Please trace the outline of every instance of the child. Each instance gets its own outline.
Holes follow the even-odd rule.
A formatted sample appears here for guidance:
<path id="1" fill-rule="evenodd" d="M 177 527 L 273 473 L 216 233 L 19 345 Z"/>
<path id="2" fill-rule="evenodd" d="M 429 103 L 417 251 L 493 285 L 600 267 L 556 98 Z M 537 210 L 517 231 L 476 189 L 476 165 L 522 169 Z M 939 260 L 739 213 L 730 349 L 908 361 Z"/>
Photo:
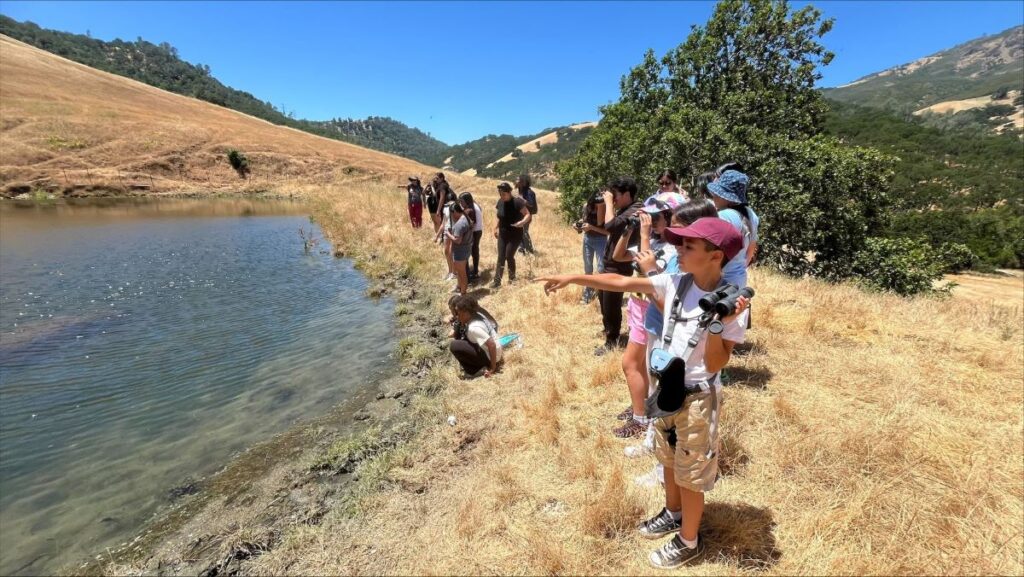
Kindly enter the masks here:
<path id="1" fill-rule="evenodd" d="M 721 387 L 717 374 L 727 363 L 734 346 L 744 340 L 748 299 L 740 296 L 734 313 L 721 320 L 724 326 L 719 335 L 706 332 L 685 362 L 685 382 L 689 385 L 701 384 L 701 392 L 689 394 L 679 411 L 656 419 L 656 455 L 665 468 L 665 508 L 655 516 L 641 523 L 638 528 L 641 535 L 653 539 L 679 532 L 674 538 L 650 554 L 650 561 L 656 568 L 673 568 L 696 560 L 703 554 L 704 545 L 698 533 L 704 506 L 704 493 L 712 489 L 718 474 L 718 423 Z M 665 303 L 664 326 L 658 345 L 663 345 L 668 329 L 672 327 L 670 353 L 680 357 L 697 328 L 696 320 L 702 312 L 697 302 L 722 284 L 722 267 L 742 250 L 743 240 L 734 227 L 724 220 L 704 217 L 685 228 L 672 227 L 664 230 L 665 240 L 676 247 L 681 274 L 652 274 L 648 277 L 634 278 L 611 274 L 591 275 L 561 275 L 539 278 L 547 294 L 573 283 L 608 291 L 646 293 Z M 655 256 L 647 250 L 636 257 L 643 270 L 650 270 Z M 678 313 L 671 313 L 678 287 L 690 285 L 681 298 Z"/>
<path id="2" fill-rule="evenodd" d="M 457 359 L 466 375 L 472 378 L 480 376 L 491 377 L 498 369 L 498 365 L 502 359 L 502 349 L 498 344 L 497 323 L 488 311 L 482 308 L 476 298 L 470 295 L 462 295 L 449 302 L 458 322 L 464 329 L 463 336 L 455 338 L 450 345 L 450 351 Z M 457 328 L 455 334 L 459 333 Z"/>

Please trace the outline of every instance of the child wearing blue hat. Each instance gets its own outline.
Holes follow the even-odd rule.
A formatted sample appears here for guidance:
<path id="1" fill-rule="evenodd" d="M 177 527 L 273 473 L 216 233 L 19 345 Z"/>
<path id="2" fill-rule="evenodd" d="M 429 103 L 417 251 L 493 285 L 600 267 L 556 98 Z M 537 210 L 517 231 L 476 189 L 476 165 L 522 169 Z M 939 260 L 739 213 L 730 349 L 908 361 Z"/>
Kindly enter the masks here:
<path id="1" fill-rule="evenodd" d="M 757 250 L 759 219 L 753 210 L 748 206 L 746 193 L 749 181 L 748 176 L 737 170 L 724 170 L 715 181 L 708 183 L 707 188 L 718 212 L 719 217 L 733 225 L 740 233 L 743 239 L 743 249 L 724 266 L 723 275 L 726 281 L 742 288 L 747 286 L 747 268 L 753 261 Z"/>

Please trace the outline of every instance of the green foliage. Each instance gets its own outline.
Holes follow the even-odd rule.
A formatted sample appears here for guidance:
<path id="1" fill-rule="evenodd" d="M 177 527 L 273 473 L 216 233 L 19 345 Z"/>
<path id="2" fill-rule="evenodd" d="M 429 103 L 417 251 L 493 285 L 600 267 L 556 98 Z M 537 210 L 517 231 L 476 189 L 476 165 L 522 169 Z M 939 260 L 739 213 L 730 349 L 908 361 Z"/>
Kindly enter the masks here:
<path id="1" fill-rule="evenodd" d="M 448 148 L 446 144 L 390 118 L 372 117 L 365 120 L 346 120 L 312 121 L 297 119 L 268 102 L 261 101 L 250 93 L 227 87 L 211 75 L 210 67 L 202 64 L 191 64 L 180 59 L 177 50 L 167 42 L 157 45 L 140 38 L 133 42 L 118 39 L 108 42 L 85 36 L 45 29 L 31 22 L 20 23 L 0 14 L 0 33 L 58 55 L 94 68 L 133 79 L 165 90 L 225 107 L 277 124 L 383 151 L 401 155 L 423 162 L 429 162 Z"/>
<path id="2" fill-rule="evenodd" d="M 871 289 L 890 292 L 905 296 L 933 291 L 934 282 L 942 277 L 942 264 L 929 245 L 909 239 L 873 238 L 867 238 L 864 248 L 857 254 L 851 270 L 860 284 Z"/>
<path id="3" fill-rule="evenodd" d="M 238 173 L 240 177 L 244 177 L 249 173 L 250 169 L 249 162 L 246 156 L 242 152 L 232 149 L 227 152 L 227 159 L 234 170 Z"/>
<path id="4" fill-rule="evenodd" d="M 897 158 L 892 186 L 896 202 L 890 227 L 881 235 L 924 240 L 937 250 L 951 240 L 965 244 L 977 256 L 979 265 L 1002 267 L 1020 267 L 1024 261 L 1019 245 L 1024 235 L 1024 199 L 1019 192 L 1024 189 L 1024 143 L 1014 134 L 993 135 L 982 131 L 945 131 L 925 125 L 913 116 L 900 117 L 892 113 L 831 101 L 831 110 L 826 119 L 826 132 L 849 144 L 875 147 Z"/>
<path id="5" fill-rule="evenodd" d="M 479 139 L 451 147 L 434 160 L 433 164 L 438 165 L 447 164 L 459 172 L 471 169 L 484 170 L 487 165 L 508 154 L 518 146 L 535 138 L 540 135 L 515 136 L 506 134 L 498 135 L 490 134 Z M 445 162 L 449 157 L 451 161 Z"/>
<path id="6" fill-rule="evenodd" d="M 843 146 L 838 140 L 819 134 L 827 107 L 814 85 L 820 76 L 816 69 L 833 58 L 817 40 L 832 27 L 810 6 L 791 12 L 786 2 L 727 0 L 719 3 L 706 27 L 695 27 L 685 42 L 659 61 L 651 51 L 621 81 L 621 100 L 602 109 L 603 117 L 572 160 L 557 165 L 563 185 L 561 208 L 566 219 L 574 218 L 586 198 L 612 177 L 629 173 L 649 191 L 662 168 L 675 168 L 685 180 L 731 159 L 749 168 L 751 204 L 762 218 L 760 259 L 792 274 L 812 274 L 831 279 L 848 278 L 853 260 L 871 232 L 884 228 L 893 159 L 872 149 Z"/>
<path id="7" fill-rule="evenodd" d="M 958 273 L 973 268 L 977 259 L 976 255 L 965 244 L 952 242 L 950 243 L 944 243 L 935 254 L 937 259 L 941 264 L 943 273 Z"/>

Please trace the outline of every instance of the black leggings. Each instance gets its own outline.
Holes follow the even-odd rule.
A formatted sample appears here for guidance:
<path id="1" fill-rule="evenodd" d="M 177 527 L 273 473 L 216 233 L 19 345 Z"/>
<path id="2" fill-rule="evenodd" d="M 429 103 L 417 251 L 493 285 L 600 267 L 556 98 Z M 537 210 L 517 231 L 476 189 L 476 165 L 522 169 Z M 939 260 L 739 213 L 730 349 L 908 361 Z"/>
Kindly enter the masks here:
<path id="1" fill-rule="evenodd" d="M 497 251 L 498 251 L 498 260 L 495 275 L 495 280 L 500 282 L 502 278 L 504 269 L 506 262 L 508 263 L 509 275 L 509 281 L 515 280 L 516 274 L 516 264 L 515 259 L 516 253 L 523 239 L 523 230 L 519 228 L 499 231 Z"/>
<path id="2" fill-rule="evenodd" d="M 490 363 L 486 354 L 481 347 L 467 340 L 458 339 L 451 341 L 449 349 L 466 373 L 471 375 L 476 373 L 481 369 L 490 367 Z"/>
<path id="3" fill-rule="evenodd" d="M 473 231 L 473 239 L 471 251 L 472 266 L 470 274 L 473 276 L 478 276 L 479 272 L 479 247 L 483 231 Z"/>

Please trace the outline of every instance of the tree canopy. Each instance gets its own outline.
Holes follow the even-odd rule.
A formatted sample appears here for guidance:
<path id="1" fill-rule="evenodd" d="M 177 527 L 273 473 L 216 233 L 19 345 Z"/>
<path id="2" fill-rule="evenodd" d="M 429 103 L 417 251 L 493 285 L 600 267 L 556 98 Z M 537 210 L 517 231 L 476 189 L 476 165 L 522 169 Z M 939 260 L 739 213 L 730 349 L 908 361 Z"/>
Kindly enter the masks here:
<path id="1" fill-rule="evenodd" d="M 814 85 L 821 77 L 819 69 L 834 58 L 818 41 L 832 26 L 813 5 L 792 11 L 788 2 L 723 0 L 704 26 L 694 26 L 685 42 L 659 59 L 652 51 L 620 81 L 621 99 L 602 108 L 603 119 L 581 146 L 576 157 L 557 166 L 563 188 L 561 203 L 566 218 L 576 215 L 585 198 L 614 176 L 630 173 L 652 192 L 658 172 L 668 167 L 681 172 L 684 181 L 728 161 L 741 162 L 752 179 L 748 194 L 752 208 L 761 216 L 761 259 L 787 272 L 837 279 L 851 277 L 856 254 L 866 247 L 866 239 L 885 228 L 894 159 L 874 149 L 848 146 L 822 133 L 827 105 Z"/>

